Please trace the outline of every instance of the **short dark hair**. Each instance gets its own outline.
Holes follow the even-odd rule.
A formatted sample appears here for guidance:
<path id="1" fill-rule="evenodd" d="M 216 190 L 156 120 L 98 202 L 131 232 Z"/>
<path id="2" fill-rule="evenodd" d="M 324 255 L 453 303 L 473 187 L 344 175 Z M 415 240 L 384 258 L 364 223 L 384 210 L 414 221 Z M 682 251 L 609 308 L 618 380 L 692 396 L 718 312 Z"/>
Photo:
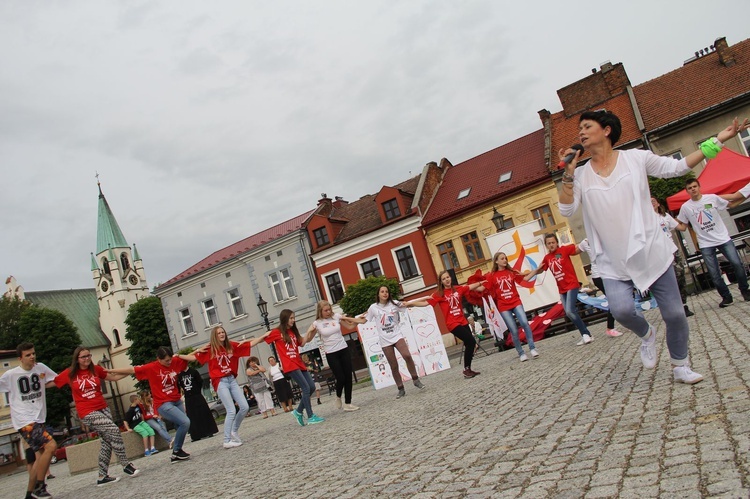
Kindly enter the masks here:
<path id="1" fill-rule="evenodd" d="M 554 233 L 546 233 L 544 237 L 544 239 L 545 243 L 547 239 L 551 238 L 555 239 L 559 244 L 559 240 L 556 234 Z"/>
<path id="2" fill-rule="evenodd" d="M 686 187 L 693 183 L 697 183 L 700 187 L 700 183 L 698 179 L 696 178 L 690 178 L 686 180 L 685 187 Z"/>
<path id="3" fill-rule="evenodd" d="M 32 343 L 28 342 L 23 342 L 18 345 L 17 346 L 16 350 L 18 358 L 22 358 L 22 353 L 29 350 L 34 349 L 34 345 Z"/>
<path id="4" fill-rule="evenodd" d="M 172 357 L 173 354 L 171 348 L 164 346 L 162 346 L 157 349 L 157 358 L 160 359 L 164 359 L 170 357 Z"/>
<path id="5" fill-rule="evenodd" d="M 603 128 L 609 126 L 612 131 L 608 137 L 612 145 L 616 144 L 621 135 L 622 129 L 621 123 L 618 117 L 612 112 L 604 110 L 600 110 L 598 111 L 587 111 L 581 114 L 579 121 L 579 123 L 584 120 L 591 120 L 596 122 Z"/>

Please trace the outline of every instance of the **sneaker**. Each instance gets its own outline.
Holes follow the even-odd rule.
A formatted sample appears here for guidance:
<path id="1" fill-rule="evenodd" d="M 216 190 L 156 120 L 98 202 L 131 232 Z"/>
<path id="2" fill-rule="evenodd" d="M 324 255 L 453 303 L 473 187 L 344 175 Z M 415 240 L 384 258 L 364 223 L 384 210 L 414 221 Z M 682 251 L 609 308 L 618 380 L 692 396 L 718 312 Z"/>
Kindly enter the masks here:
<path id="1" fill-rule="evenodd" d="M 577 344 L 576 342 L 576 346 L 580 346 L 585 345 L 590 343 L 594 340 L 593 339 L 590 335 L 586 334 L 581 335 L 581 339 Z"/>
<path id="2" fill-rule="evenodd" d="M 243 443 L 230 440 L 231 441 L 225 442 L 223 444 L 223 448 L 226 449 L 238 447 L 242 445 L 242 444 Z"/>
<path id="3" fill-rule="evenodd" d="M 688 384 L 695 384 L 703 380 L 703 376 L 698 373 L 692 371 L 688 365 L 673 367 L 674 381 L 683 383 Z"/>
<path id="4" fill-rule="evenodd" d="M 742 296 L 745 301 L 750 301 L 750 289 L 746 290 L 741 290 L 741 292 Z"/>
<path id="5" fill-rule="evenodd" d="M 155 447 L 152 447 L 151 450 L 151 455 L 155 454 L 159 452 Z"/>
<path id="6" fill-rule="evenodd" d="M 467 369 L 464 369 L 463 374 L 464 378 L 471 378 L 475 377 L 475 375 L 473 371 L 469 368 L 465 368 Z"/>
<path id="7" fill-rule="evenodd" d="M 640 348 L 640 354 L 643 365 L 646 368 L 652 369 L 656 366 L 657 358 L 657 351 L 655 331 L 651 325 L 648 333 L 642 340 L 642 344 Z"/>
<path id="8" fill-rule="evenodd" d="M 305 426 L 305 422 L 304 419 L 303 414 L 299 413 L 296 409 L 292 411 L 292 414 L 300 426 Z"/>
<path id="9" fill-rule="evenodd" d="M 733 298 L 731 297 L 727 298 L 723 298 L 719 305 L 720 308 L 725 308 L 732 304 L 733 302 Z"/>
<path id="10" fill-rule="evenodd" d="M 146 449 L 144 453 L 144 456 L 147 457 L 151 455 L 152 453 L 150 449 Z"/>
<path id="11" fill-rule="evenodd" d="M 340 410 L 342 407 L 342 401 L 341 397 L 336 397 L 335 402 L 335 406 L 337 410 Z"/>
<path id="12" fill-rule="evenodd" d="M 690 317 L 695 315 L 688 307 L 687 305 L 684 305 L 684 310 L 686 317 Z"/>
<path id="13" fill-rule="evenodd" d="M 234 432 L 231 432 L 230 439 L 230 441 L 235 442 L 242 444 L 242 441 L 239 436 L 238 433 Z"/>
<path id="14" fill-rule="evenodd" d="M 405 396 L 406 394 L 405 390 L 402 386 L 402 388 L 399 388 L 398 393 L 396 397 L 396 399 L 399 399 Z"/>
<path id="15" fill-rule="evenodd" d="M 171 458 L 171 462 L 173 462 L 185 460 L 189 459 L 190 455 L 182 450 L 178 450 L 180 451 L 173 451 Z"/>
<path id="16" fill-rule="evenodd" d="M 528 359 L 527 355 L 524 353 L 525 354 L 521 354 L 519 357 L 520 362 L 526 362 Z"/>
<path id="17" fill-rule="evenodd" d="M 31 497 L 37 499 L 45 499 L 52 498 L 52 495 L 48 492 L 46 488 L 46 484 L 43 483 L 37 486 L 33 492 L 31 492 Z"/>
<path id="18" fill-rule="evenodd" d="M 47 480 L 56 478 L 56 476 L 50 473 L 46 477 Z"/>
<path id="19" fill-rule="evenodd" d="M 530 354 L 532 358 L 536 358 L 540 355 L 538 351 L 535 349 L 531 349 L 530 352 Z"/>
<path id="20" fill-rule="evenodd" d="M 125 467 L 123 468 L 123 472 L 128 475 L 132 477 L 133 477 L 139 474 L 140 470 L 134 467 L 132 463 L 130 463 Z"/>
<path id="21" fill-rule="evenodd" d="M 472 370 L 470 367 L 469 370 L 474 376 L 480 375 L 482 373 Z"/>
<path id="22" fill-rule="evenodd" d="M 356 411 L 360 409 L 358 406 L 354 406 L 353 404 L 349 403 L 350 404 L 346 404 L 343 406 L 343 410 L 347 412 L 351 412 Z"/>
<path id="23" fill-rule="evenodd" d="M 607 335 L 611 337 L 617 337 L 622 336 L 623 333 L 614 329 L 607 329 L 606 332 Z"/>
<path id="24" fill-rule="evenodd" d="M 106 476 L 102 478 L 97 480 L 97 486 L 103 486 L 109 484 L 114 483 L 120 480 L 120 479 L 121 478 L 117 477 Z"/>
<path id="25" fill-rule="evenodd" d="M 418 379 L 413 381 L 413 385 L 417 388 L 421 390 L 425 389 L 425 385 L 421 382 L 422 381 Z"/>
<path id="26" fill-rule="evenodd" d="M 308 418 L 307 424 L 309 425 L 321 423 L 325 421 L 325 419 L 317 415 L 313 414 L 312 416 Z"/>

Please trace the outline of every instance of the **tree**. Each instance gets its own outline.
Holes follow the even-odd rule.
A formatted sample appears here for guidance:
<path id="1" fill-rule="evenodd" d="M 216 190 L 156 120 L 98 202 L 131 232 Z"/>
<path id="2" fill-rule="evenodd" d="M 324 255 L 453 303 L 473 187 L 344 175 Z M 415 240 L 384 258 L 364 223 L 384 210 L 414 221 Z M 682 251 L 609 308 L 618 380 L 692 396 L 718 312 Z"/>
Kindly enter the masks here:
<path id="1" fill-rule="evenodd" d="M 74 324 L 65 315 L 59 311 L 36 306 L 29 306 L 23 312 L 18 323 L 18 332 L 23 340 L 34 344 L 38 361 L 43 363 L 58 374 L 70 365 L 73 351 L 81 344 L 81 339 Z M 47 407 L 47 422 L 54 425 L 64 422 L 70 427 L 70 404 L 73 400 L 69 388 L 64 390 L 52 389 L 47 391 L 46 399 Z"/>
<path id="2" fill-rule="evenodd" d="M 18 330 L 18 323 L 23 312 L 30 307 L 30 303 L 15 296 L 11 298 L 3 295 L 0 301 L 0 349 L 10 350 L 14 350 L 18 344 L 25 340 L 21 336 Z"/>
<path id="3" fill-rule="evenodd" d="M 160 299 L 154 296 L 139 299 L 129 307 L 126 320 L 127 330 L 125 337 L 132 343 L 128 350 L 128 355 L 133 366 L 142 365 L 154 360 L 158 348 L 162 346 L 170 346 L 169 334 Z M 149 388 L 147 381 L 139 381 L 136 385 L 139 390 Z"/>
<path id="4" fill-rule="evenodd" d="M 345 295 L 339 302 L 339 304 L 346 315 L 353 316 L 358 315 L 366 311 L 377 299 L 378 289 L 382 286 L 387 285 L 393 299 L 397 299 L 400 295 L 400 286 L 396 279 L 383 276 L 377 277 L 370 277 L 360 280 L 356 283 L 348 286 Z"/>
<path id="5" fill-rule="evenodd" d="M 685 185 L 688 179 L 695 178 L 695 174 L 691 171 L 684 175 L 679 177 L 669 178 L 659 178 L 649 177 L 648 179 L 651 195 L 664 204 L 666 209 L 666 199 L 685 188 Z"/>

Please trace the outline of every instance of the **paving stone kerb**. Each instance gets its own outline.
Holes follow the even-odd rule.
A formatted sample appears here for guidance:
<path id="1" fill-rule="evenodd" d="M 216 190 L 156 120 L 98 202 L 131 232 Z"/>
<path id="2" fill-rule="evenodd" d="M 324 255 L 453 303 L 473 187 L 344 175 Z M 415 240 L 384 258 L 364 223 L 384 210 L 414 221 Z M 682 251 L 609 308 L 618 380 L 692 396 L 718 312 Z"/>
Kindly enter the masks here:
<path id="1" fill-rule="evenodd" d="M 288 413 L 267 419 L 255 415 L 244 422 L 240 433 L 246 444 L 236 449 L 221 450 L 221 436 L 186 445 L 192 460 L 169 465 L 167 452 L 134 461 L 143 474 L 103 488 L 95 488 L 96 471 L 70 476 L 64 462 L 52 466 L 57 477 L 48 484 L 55 498 L 118 497 L 155 493 L 164 498 L 223 497 L 521 497 L 703 497 L 710 496 L 747 497 L 750 492 L 748 453 L 750 446 L 750 334 L 748 316 L 750 308 L 732 285 L 736 304 L 720 310 L 715 291 L 689 297 L 689 305 L 697 314 L 690 319 L 692 365 L 706 380 L 692 387 L 673 383 L 661 318 L 655 310 L 646 313 L 658 331 L 659 361 L 656 370 L 644 370 L 640 362 L 637 339 L 631 332 L 617 339 L 605 336 L 603 323 L 592 327 L 595 342 L 576 348 L 577 333 L 566 333 L 539 342 L 540 358 L 520 364 L 514 350 L 476 358 L 473 367 L 482 375 L 465 381 L 456 362 L 450 370 L 425 378 L 426 390 L 421 393 L 406 383 L 407 397 L 395 401 L 395 388 L 376 391 L 368 387 L 355 391 L 354 402 L 362 410 L 352 413 L 336 412 L 332 397 L 323 395 L 323 405 L 313 407 L 327 422 L 299 428 Z M 26 484 L 24 473 L 0 479 L 0 497 L 20 497 Z M 111 475 L 124 476 L 118 464 L 111 466 Z"/>

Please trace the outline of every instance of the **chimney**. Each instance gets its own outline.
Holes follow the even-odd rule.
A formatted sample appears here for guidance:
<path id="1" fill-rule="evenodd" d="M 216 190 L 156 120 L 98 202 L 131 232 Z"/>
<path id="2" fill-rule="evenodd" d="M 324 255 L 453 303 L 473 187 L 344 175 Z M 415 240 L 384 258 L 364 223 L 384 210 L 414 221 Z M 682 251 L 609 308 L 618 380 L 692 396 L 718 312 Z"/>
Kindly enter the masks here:
<path id="1" fill-rule="evenodd" d="M 729 47 L 725 37 L 722 37 L 715 40 L 714 45 L 715 50 L 719 53 L 719 59 L 720 63 L 726 67 L 731 67 L 736 63 L 734 55 L 733 50 Z"/>
<path id="2" fill-rule="evenodd" d="M 331 204 L 336 208 L 340 208 L 343 206 L 348 204 L 348 201 L 346 201 L 340 196 L 335 196 L 335 201 Z"/>
<path id="3" fill-rule="evenodd" d="M 318 204 L 318 206 L 325 204 L 331 205 L 331 199 L 327 197 L 327 194 L 325 193 L 321 193 L 321 199 L 319 199 Z"/>

